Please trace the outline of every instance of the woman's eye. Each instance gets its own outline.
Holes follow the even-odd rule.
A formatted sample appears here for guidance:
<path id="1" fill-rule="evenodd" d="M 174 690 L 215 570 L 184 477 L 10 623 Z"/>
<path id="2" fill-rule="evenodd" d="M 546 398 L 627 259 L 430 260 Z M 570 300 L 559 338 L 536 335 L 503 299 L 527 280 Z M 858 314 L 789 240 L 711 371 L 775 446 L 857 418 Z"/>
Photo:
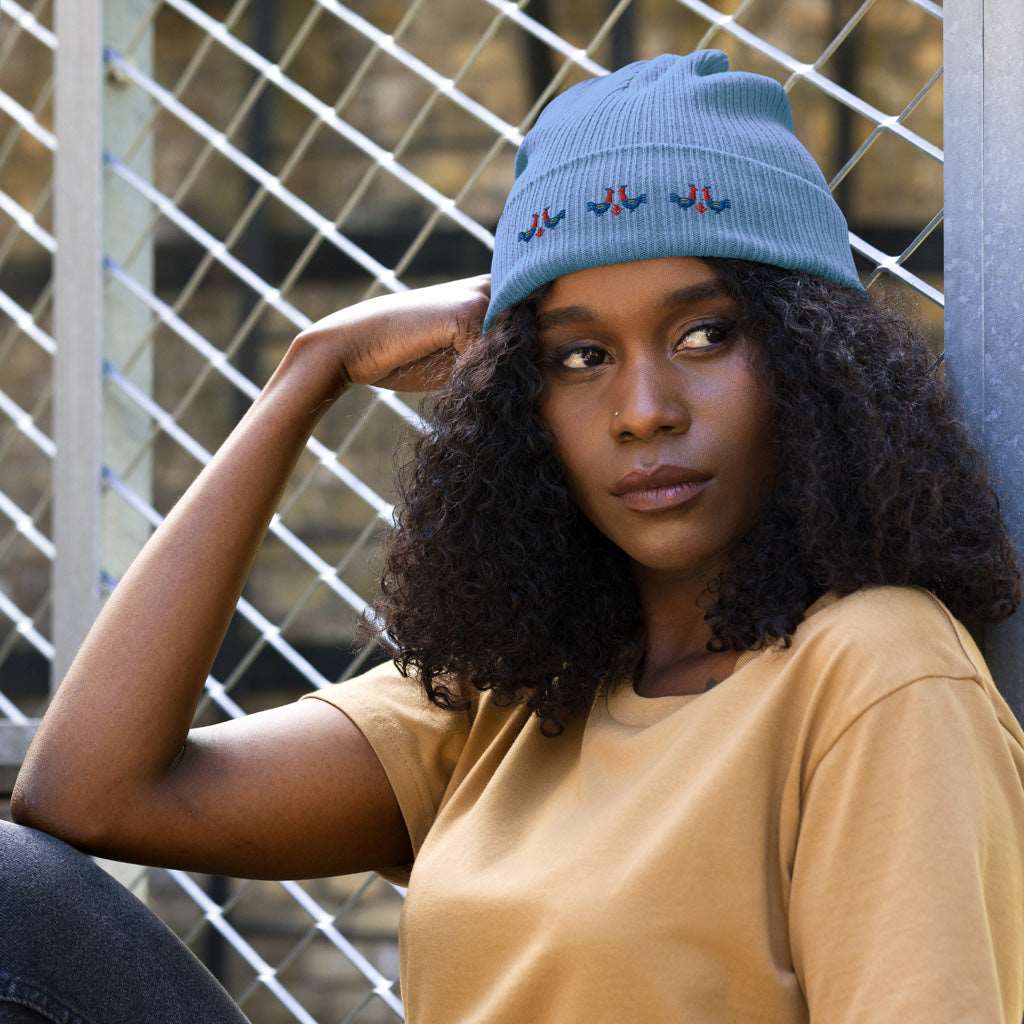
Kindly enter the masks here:
<path id="1" fill-rule="evenodd" d="M 708 344 L 697 346 L 699 348 L 712 348 L 724 342 L 732 331 L 733 325 L 723 324 L 706 324 L 694 328 L 687 332 L 680 341 L 684 342 L 690 337 L 703 335 Z"/>
<path id="2" fill-rule="evenodd" d="M 591 368 L 600 364 L 593 358 L 604 356 L 603 350 L 594 346 L 579 346 L 563 353 L 556 357 L 559 365 L 571 369 L 580 369 Z"/>

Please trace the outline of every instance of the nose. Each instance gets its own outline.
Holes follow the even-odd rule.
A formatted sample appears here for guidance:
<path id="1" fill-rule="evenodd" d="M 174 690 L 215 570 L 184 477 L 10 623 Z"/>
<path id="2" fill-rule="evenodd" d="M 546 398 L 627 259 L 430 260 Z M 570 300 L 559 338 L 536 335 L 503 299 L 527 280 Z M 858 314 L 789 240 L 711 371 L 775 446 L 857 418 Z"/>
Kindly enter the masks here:
<path id="1" fill-rule="evenodd" d="M 685 389 L 685 383 L 670 365 L 660 364 L 653 360 L 644 360 L 629 368 L 623 367 L 609 397 L 613 403 L 608 412 L 610 429 L 615 440 L 648 439 L 662 433 L 675 434 L 687 431 L 691 423 L 691 409 Z"/>

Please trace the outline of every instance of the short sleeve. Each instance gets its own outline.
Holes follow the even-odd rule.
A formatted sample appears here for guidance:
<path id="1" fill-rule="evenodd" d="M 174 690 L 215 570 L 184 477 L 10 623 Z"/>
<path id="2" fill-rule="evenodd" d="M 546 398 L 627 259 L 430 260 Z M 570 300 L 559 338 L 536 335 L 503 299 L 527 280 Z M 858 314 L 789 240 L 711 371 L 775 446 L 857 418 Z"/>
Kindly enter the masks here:
<path id="1" fill-rule="evenodd" d="M 1024 1013 L 1024 748 L 999 721 L 992 699 L 978 680 L 928 676 L 903 685 L 865 709 L 845 727 L 811 772 L 804 796 L 792 877 L 789 918 L 792 959 L 815 1024 L 1021 1024 Z"/>
<path id="2" fill-rule="evenodd" d="M 394 792 L 407 828 L 415 858 L 434 820 L 469 730 L 470 712 L 450 712 L 431 703 L 416 676 L 403 677 L 394 661 L 388 661 L 356 677 L 304 695 L 298 700 L 317 699 L 329 703 L 347 715 L 362 732 L 378 757 Z M 379 872 L 387 879 L 401 885 L 408 885 L 411 863 Z"/>

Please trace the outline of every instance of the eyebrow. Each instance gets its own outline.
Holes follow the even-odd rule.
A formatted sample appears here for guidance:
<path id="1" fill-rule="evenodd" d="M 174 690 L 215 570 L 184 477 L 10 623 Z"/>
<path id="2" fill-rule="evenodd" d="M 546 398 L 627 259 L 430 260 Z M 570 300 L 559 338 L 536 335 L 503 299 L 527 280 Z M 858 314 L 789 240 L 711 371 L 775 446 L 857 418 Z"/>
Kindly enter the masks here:
<path id="1" fill-rule="evenodd" d="M 728 297 L 729 293 L 719 280 L 713 279 L 682 287 L 665 294 L 658 308 L 664 310 L 683 304 L 694 303 L 711 298 Z M 583 305 L 572 305 L 540 313 L 536 317 L 537 330 L 543 330 L 581 321 L 592 321 L 598 319 L 598 313 L 590 307 Z"/>

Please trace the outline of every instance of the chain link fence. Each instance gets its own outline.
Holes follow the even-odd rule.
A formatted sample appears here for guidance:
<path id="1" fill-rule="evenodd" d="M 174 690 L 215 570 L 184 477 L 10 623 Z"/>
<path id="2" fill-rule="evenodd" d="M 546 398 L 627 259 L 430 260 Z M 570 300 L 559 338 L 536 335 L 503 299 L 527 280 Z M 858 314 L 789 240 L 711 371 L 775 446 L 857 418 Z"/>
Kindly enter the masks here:
<path id="1" fill-rule="evenodd" d="M 546 0 L 233 0 L 105 0 L 102 39 L 94 51 L 58 34 L 55 0 L 0 0 L 0 771 L 6 794 L 34 728 L 89 624 L 141 546 L 240 419 L 299 330 L 331 311 L 370 296 L 486 272 L 518 142 L 548 100 L 573 83 L 658 53 L 717 47 L 729 52 L 733 67 L 774 75 L 790 94 L 797 130 L 820 164 L 850 224 L 850 239 L 864 284 L 913 309 L 928 328 L 941 374 L 943 293 L 942 5 L 928 0 L 633 0 L 550 3 Z M 418 398 L 367 387 L 349 389 L 319 424 L 279 506 L 206 685 L 194 725 L 210 724 L 282 704 L 383 661 L 390 653 L 354 642 L 354 625 L 375 591 L 382 533 L 392 520 L 394 458 L 423 427 Z M 386 1021 L 402 1018 L 395 936 L 402 892 L 374 874 L 308 881 L 264 882 L 120 865 L 121 876 L 196 951 L 254 1022 Z M 97 383 L 96 411 L 78 448 L 56 443 L 59 403 L 75 401 L 55 380 L 54 304 L 82 302 L 82 345 L 65 354 L 65 379 Z M 98 308 L 89 305 L 91 266 L 67 263 L 56 281 L 58 218 L 95 218 L 103 246 Z M 55 117 L 55 86 L 73 89 L 80 61 L 97 64 L 99 108 L 76 121 Z M 79 151 L 91 116 L 99 120 L 103 168 L 77 161 L 55 189 L 55 153 Z M 99 566 L 54 546 L 61 524 L 102 553 Z M 54 512 L 57 480 L 71 497 Z M 99 360 L 85 341 L 100 338 Z"/>

